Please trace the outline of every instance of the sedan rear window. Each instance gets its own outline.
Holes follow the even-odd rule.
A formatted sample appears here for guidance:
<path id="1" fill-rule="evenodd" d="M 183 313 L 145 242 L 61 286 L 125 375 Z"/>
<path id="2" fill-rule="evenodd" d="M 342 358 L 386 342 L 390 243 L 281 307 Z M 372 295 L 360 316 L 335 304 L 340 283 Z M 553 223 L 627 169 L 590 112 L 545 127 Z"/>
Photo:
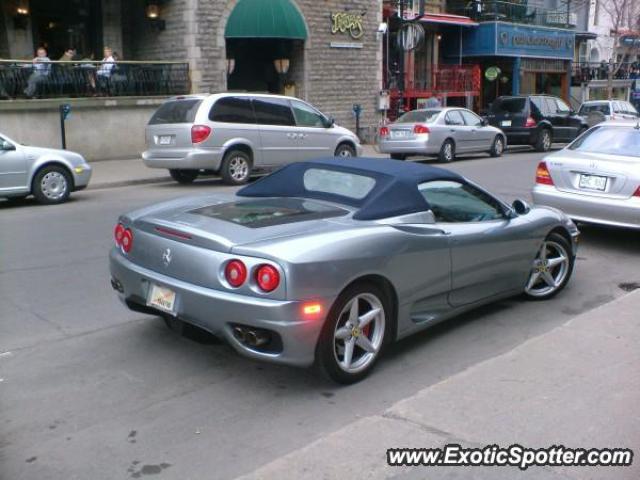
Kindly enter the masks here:
<path id="1" fill-rule="evenodd" d="M 346 215 L 348 210 L 311 200 L 294 198 L 278 198 L 274 199 L 264 199 L 234 202 L 204 207 L 192 211 L 189 213 L 202 215 L 251 228 L 257 228 L 280 225 L 305 221 L 329 218 Z"/>
<path id="2" fill-rule="evenodd" d="M 603 127 L 593 128 L 580 137 L 568 147 L 571 150 L 616 155 L 637 157 L 640 158 L 640 129 L 629 127 Z"/>
<path id="3" fill-rule="evenodd" d="M 429 123 L 434 121 L 442 110 L 415 110 L 406 113 L 397 119 L 397 123 L 415 123 L 420 122 Z"/>
<path id="4" fill-rule="evenodd" d="M 304 173 L 303 180 L 304 188 L 311 192 L 317 192 L 331 194 L 353 199 L 360 200 L 369 194 L 374 187 L 376 182 L 374 178 L 363 175 L 339 171 L 310 168 Z"/>
<path id="5" fill-rule="evenodd" d="M 149 125 L 160 124 L 193 123 L 198 109 L 203 99 L 182 99 L 168 101 L 159 107 L 149 122 Z"/>
<path id="6" fill-rule="evenodd" d="M 519 113 L 525 111 L 526 102 L 526 98 L 521 97 L 507 98 L 497 99 L 493 104 L 491 110 L 494 113 Z"/>
<path id="7" fill-rule="evenodd" d="M 589 115 L 590 113 L 597 112 L 601 113 L 605 115 L 610 115 L 610 110 L 609 103 L 603 103 L 601 104 L 592 104 L 582 105 L 579 112 L 580 115 Z"/>

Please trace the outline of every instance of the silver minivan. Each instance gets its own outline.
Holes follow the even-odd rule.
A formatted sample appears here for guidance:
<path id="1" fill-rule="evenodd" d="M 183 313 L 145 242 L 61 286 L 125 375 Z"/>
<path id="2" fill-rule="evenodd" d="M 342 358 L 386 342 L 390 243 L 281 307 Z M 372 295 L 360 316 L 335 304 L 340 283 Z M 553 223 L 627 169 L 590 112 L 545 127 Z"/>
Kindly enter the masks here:
<path id="1" fill-rule="evenodd" d="M 182 96 L 171 98 L 159 107 L 150 120 L 146 130 L 147 149 L 142 156 L 147 167 L 168 169 L 173 179 L 181 183 L 192 183 L 200 173 L 219 173 L 227 184 L 245 184 L 253 170 L 268 170 L 288 163 L 321 157 L 361 155 L 362 148 L 357 136 L 349 130 L 335 125 L 334 121 L 309 104 L 296 98 L 275 95 L 240 93 L 225 93 Z"/>

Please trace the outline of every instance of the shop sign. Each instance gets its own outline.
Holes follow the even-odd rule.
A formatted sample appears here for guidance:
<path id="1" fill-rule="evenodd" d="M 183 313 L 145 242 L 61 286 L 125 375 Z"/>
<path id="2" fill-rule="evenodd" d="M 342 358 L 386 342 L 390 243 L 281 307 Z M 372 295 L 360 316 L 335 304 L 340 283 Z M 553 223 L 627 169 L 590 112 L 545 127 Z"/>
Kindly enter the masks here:
<path id="1" fill-rule="evenodd" d="M 353 39 L 357 40 L 363 37 L 364 33 L 364 28 L 363 23 L 365 12 L 351 12 L 347 11 L 343 12 L 331 13 L 331 33 L 335 35 L 339 33 L 344 34 L 348 33 Z"/>
<path id="2" fill-rule="evenodd" d="M 493 82 L 497 79 L 501 72 L 500 68 L 496 66 L 488 67 L 485 71 L 485 78 L 489 81 Z"/>

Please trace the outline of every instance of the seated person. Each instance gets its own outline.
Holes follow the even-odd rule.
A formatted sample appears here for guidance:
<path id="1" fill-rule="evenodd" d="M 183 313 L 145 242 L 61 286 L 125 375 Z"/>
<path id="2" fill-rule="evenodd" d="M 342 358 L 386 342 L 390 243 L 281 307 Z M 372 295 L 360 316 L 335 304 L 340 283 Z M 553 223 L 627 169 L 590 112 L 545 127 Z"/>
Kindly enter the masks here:
<path id="1" fill-rule="evenodd" d="M 113 51 L 110 47 L 106 46 L 104 49 L 104 57 L 102 61 L 101 65 L 96 72 L 97 84 L 99 90 L 104 91 L 108 91 L 110 76 L 111 78 L 112 70 L 114 69 L 116 60 L 113 56 Z"/>
<path id="2" fill-rule="evenodd" d="M 36 93 L 39 85 L 47 81 L 51 68 L 50 60 L 47 55 L 47 50 L 43 47 L 39 47 L 36 52 L 36 56 L 33 60 L 33 72 L 30 76 L 27 82 L 27 87 L 24 91 L 24 94 L 28 97 L 33 97 Z"/>

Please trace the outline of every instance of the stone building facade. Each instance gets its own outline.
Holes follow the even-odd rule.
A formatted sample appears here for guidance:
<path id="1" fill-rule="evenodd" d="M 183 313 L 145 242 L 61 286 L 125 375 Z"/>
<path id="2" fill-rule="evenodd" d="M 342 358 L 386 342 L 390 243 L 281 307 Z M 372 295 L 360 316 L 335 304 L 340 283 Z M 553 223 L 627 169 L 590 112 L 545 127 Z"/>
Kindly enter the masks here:
<path id="1" fill-rule="evenodd" d="M 362 105 L 361 123 L 363 136 L 368 134 L 379 121 L 378 96 L 382 83 L 382 41 L 376 31 L 382 19 L 382 0 L 349 0 L 345 2 L 336 0 L 288 0 L 303 18 L 307 32 L 307 39 L 294 44 L 286 81 L 295 87 L 295 95 L 310 102 L 348 128 L 355 128 L 353 104 Z M 228 21 L 233 11 L 242 0 L 167 0 L 161 4 L 160 18 L 166 23 L 163 30 L 147 28 L 142 2 L 122 2 L 123 52 L 127 58 L 143 60 L 186 60 L 190 64 L 192 92 L 215 92 L 227 90 L 227 59 L 229 55 L 225 33 Z M 336 13 L 348 13 L 360 16 L 362 23 L 362 37 L 354 39 L 349 31 L 332 33 L 332 16 Z"/>

